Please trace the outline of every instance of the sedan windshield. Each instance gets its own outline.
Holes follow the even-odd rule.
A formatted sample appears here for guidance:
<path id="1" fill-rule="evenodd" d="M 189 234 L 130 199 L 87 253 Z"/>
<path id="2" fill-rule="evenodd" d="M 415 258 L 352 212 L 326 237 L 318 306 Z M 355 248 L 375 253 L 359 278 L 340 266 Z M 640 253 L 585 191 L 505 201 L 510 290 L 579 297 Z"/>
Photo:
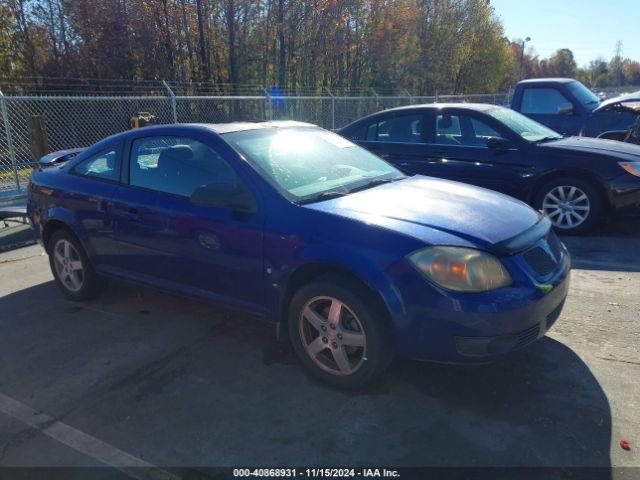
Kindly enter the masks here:
<path id="1" fill-rule="evenodd" d="M 353 191 L 404 178 L 402 173 L 383 160 L 340 136 L 322 129 L 313 127 L 289 127 L 248 130 L 225 134 L 224 139 L 241 153 L 252 166 L 268 181 L 289 199 L 298 202 L 317 201 L 347 194 Z"/>
<path id="2" fill-rule="evenodd" d="M 536 142 L 553 139 L 561 138 L 560 134 L 549 128 L 515 111 L 507 108 L 493 108 L 485 112 L 500 122 L 516 134 L 525 140 L 531 142 Z"/>

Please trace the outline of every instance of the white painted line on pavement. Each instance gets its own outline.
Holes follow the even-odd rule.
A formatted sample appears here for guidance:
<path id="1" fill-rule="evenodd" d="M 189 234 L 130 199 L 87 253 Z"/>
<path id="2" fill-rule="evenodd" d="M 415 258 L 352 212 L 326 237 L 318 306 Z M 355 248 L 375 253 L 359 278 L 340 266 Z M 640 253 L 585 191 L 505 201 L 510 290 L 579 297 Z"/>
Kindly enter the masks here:
<path id="1" fill-rule="evenodd" d="M 180 477 L 159 468 L 139 458 L 129 454 L 88 434 L 74 428 L 1 393 L 0 394 L 0 412 L 5 414 L 27 425 L 36 429 L 51 438 L 79 452 L 105 464 L 116 468 L 129 476 L 141 480 L 179 480 Z"/>

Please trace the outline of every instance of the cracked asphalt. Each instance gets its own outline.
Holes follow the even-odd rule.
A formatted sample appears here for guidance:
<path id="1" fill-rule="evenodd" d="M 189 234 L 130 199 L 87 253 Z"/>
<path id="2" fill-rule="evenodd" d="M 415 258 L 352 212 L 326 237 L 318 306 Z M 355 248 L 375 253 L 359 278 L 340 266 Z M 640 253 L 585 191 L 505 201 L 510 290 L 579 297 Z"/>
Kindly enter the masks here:
<path id="1" fill-rule="evenodd" d="M 471 367 L 444 366 L 398 359 L 383 380 L 360 392 L 342 392 L 307 377 L 291 352 L 274 342 L 274 329 L 266 324 L 210 305 L 113 282 L 97 299 L 82 303 L 66 302 L 56 287 L 41 247 L 34 245 L 0 253 L 0 466 L 100 466 L 112 459 L 171 468 L 238 466 L 502 466 L 605 467 L 604 478 L 638 478 L 640 471 L 640 220 L 603 226 L 590 237 L 564 237 L 574 259 L 571 289 L 564 311 L 547 337 L 533 346 L 496 364 Z M 619 447 L 620 439 L 631 442 L 630 452 Z"/>

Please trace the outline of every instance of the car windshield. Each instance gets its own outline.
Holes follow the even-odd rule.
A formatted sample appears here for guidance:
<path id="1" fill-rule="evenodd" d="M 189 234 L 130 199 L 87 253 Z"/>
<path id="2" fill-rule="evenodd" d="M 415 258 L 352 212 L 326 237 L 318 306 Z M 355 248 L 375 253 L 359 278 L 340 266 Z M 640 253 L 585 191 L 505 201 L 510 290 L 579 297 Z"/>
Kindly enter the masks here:
<path id="1" fill-rule="evenodd" d="M 581 83 L 577 82 L 571 82 L 567 84 L 567 86 L 577 100 L 584 106 L 590 110 L 595 109 L 600 103 L 599 98 L 591 91 Z"/>
<path id="2" fill-rule="evenodd" d="M 253 167 L 268 181 L 289 199 L 297 202 L 314 201 L 347 194 L 354 191 L 405 177 L 401 172 L 383 160 L 340 136 L 316 127 L 287 127 L 249 130 L 224 134 L 225 140 L 240 152 Z"/>
<path id="3" fill-rule="evenodd" d="M 549 128 L 511 109 L 503 108 L 494 108 L 487 111 L 486 113 L 494 118 L 525 140 L 531 142 L 537 142 L 545 140 L 561 138 L 560 134 Z"/>

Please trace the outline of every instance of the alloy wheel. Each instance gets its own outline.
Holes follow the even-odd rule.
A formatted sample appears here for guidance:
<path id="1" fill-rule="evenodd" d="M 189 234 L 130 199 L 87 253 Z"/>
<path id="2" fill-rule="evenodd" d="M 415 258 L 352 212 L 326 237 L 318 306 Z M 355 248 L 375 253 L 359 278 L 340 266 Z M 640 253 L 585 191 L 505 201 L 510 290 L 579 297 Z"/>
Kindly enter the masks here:
<path id="1" fill-rule="evenodd" d="M 72 292 L 78 292 L 83 286 L 85 276 L 82 261 L 78 252 L 72 243 L 64 239 L 60 239 L 55 245 L 53 250 L 54 260 L 54 265 L 57 276 L 66 289 Z"/>
<path id="2" fill-rule="evenodd" d="M 361 322 L 348 306 L 335 297 L 314 297 L 304 305 L 299 318 L 299 331 L 302 343 L 307 353 L 314 363 L 324 370 L 334 375 L 350 375 L 357 371 L 366 359 L 366 337 Z"/>
<path id="3" fill-rule="evenodd" d="M 591 210 L 591 205 L 588 195 L 578 187 L 570 185 L 560 185 L 555 187 L 546 194 L 543 200 L 542 207 L 543 212 L 547 215 L 555 227 L 562 229 L 570 229 L 575 228 L 585 222 L 589 215 Z"/>

